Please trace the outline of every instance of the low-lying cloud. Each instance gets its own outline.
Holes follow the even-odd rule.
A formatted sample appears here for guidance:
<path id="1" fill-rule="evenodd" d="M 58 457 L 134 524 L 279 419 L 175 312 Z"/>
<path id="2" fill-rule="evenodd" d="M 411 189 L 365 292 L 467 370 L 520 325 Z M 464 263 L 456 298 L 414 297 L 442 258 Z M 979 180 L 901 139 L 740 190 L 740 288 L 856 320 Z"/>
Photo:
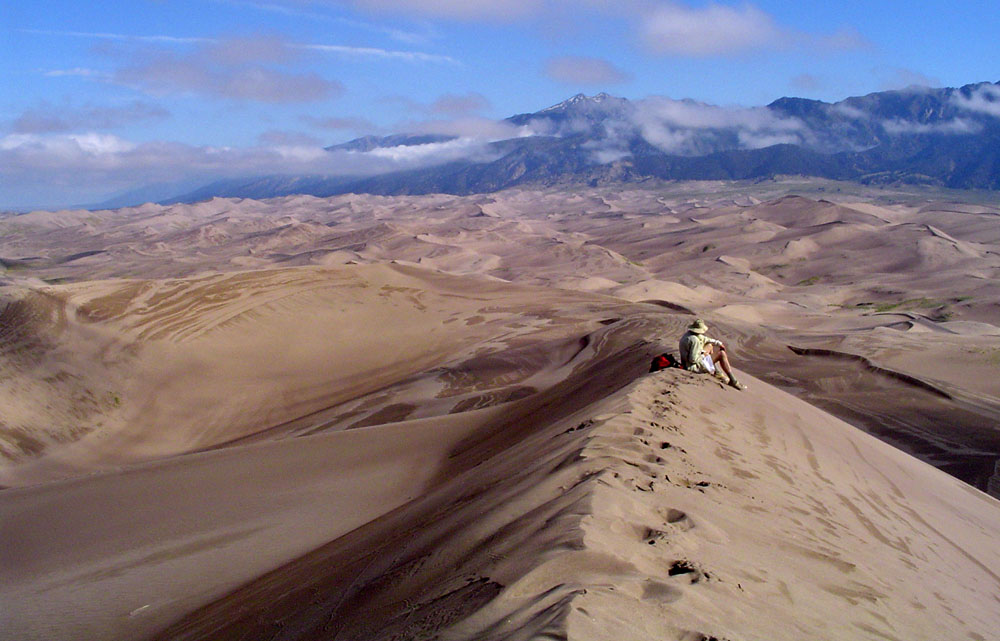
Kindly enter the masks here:
<path id="1" fill-rule="evenodd" d="M 949 120 L 931 123 L 926 123 L 896 119 L 885 120 L 881 124 L 886 131 L 892 134 L 944 134 L 949 135 L 978 133 L 983 128 L 980 124 L 974 121 L 961 118 L 956 118 Z"/>
<path id="2" fill-rule="evenodd" d="M 400 129 L 406 132 L 424 134 L 435 134 L 465 138 L 486 142 L 530 136 L 539 132 L 529 127 L 516 126 L 508 122 L 478 117 L 464 117 L 464 118 L 412 121 L 401 124 Z"/>
<path id="3" fill-rule="evenodd" d="M 915 90 L 942 85 L 941 80 L 914 70 L 900 67 L 880 67 L 872 70 L 878 79 L 880 90 Z"/>
<path id="4" fill-rule="evenodd" d="M 961 108 L 969 111 L 988 115 L 996 117 L 1000 117 L 1000 86 L 988 84 L 985 84 L 971 91 L 969 96 L 965 96 L 959 93 L 954 96 L 953 100 L 955 104 Z"/>
<path id="5" fill-rule="evenodd" d="M 344 175 L 360 177 L 439 164 L 459 159 L 486 160 L 492 157 L 487 142 L 480 138 L 461 138 L 444 142 L 376 150 L 370 152 L 328 151 L 304 138 L 272 132 L 262 134 L 260 146 L 238 148 L 189 145 L 162 141 L 136 143 L 114 135 L 97 133 L 73 134 L 10 134 L 0 138 L 0 183 L 18 184 L 18 198 L 1 205 L 17 207 L 32 205 L 63 206 L 103 200 L 114 192 L 133 188 L 138 185 L 197 180 L 204 184 L 219 179 L 266 175 Z"/>
<path id="6" fill-rule="evenodd" d="M 678 100 L 662 97 L 651 97 L 636 102 L 625 118 L 615 120 L 604 125 L 610 147 L 605 147 L 603 151 L 621 144 L 628 136 L 637 134 L 646 141 L 666 153 L 674 155 L 698 155 L 726 148 L 754 149 L 784 143 L 801 144 L 809 139 L 809 130 L 799 118 L 784 118 L 763 107 L 724 107 L 687 100 Z"/>

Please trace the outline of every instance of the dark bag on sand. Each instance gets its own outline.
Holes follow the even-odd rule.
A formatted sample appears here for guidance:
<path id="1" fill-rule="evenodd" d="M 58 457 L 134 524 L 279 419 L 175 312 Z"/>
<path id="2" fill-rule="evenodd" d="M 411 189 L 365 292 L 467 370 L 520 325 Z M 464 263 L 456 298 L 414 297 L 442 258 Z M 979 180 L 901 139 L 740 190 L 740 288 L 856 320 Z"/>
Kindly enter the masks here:
<path id="1" fill-rule="evenodd" d="M 664 369 L 677 367 L 677 369 L 681 367 L 680 361 L 679 363 L 671 353 L 664 353 L 653 358 L 650 367 L 649 372 L 655 372 Z"/>

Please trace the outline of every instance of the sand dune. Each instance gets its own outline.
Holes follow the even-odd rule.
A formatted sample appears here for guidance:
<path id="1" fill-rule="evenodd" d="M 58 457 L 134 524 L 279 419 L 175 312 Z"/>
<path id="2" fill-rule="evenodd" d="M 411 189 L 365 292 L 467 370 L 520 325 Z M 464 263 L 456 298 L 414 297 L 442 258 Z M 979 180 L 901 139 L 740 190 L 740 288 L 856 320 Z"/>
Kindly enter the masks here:
<path id="1" fill-rule="evenodd" d="M 43 587 L 114 612 L 101 622 L 79 614 L 53 633 L 140 635 L 214 593 L 192 590 L 192 567 L 211 568 L 218 591 L 251 575 L 295 542 L 345 535 L 255 580 L 174 624 L 155 638 L 267 638 L 279 627 L 289 639 L 322 635 L 378 639 L 438 634 L 448 638 L 504 639 L 548 635 L 593 639 L 699 638 L 937 638 L 941 633 L 986 639 L 999 623 L 989 595 L 998 589 L 1000 562 L 992 537 L 1000 526 L 1000 505 L 947 476 L 756 380 L 752 397 L 687 374 L 666 372 L 642 377 L 617 393 L 608 379 L 625 373 L 598 358 L 538 407 L 540 399 L 520 401 L 517 410 L 482 420 L 475 433 L 416 421 L 221 452 L 92 480 L 75 492 L 75 501 L 121 500 L 149 483 L 217 490 L 180 493 L 145 516 L 150 524 L 111 522 L 97 534 L 106 544 L 132 527 L 155 539 L 142 545 L 132 540 L 132 563 L 84 546 L 31 541 L 33 556 L 62 559 Z M 420 497 L 393 512 L 388 510 L 421 492 L 419 480 L 430 468 L 437 473 Z M 639 354 L 612 350 L 607 355 L 635 370 Z M 218 487 L 253 473 L 255 491 Z M 107 605 L 98 595 L 109 587 L 130 597 Z M 384 450 L 387 439 L 403 450 L 419 448 L 400 458 Z M 375 516 L 374 505 L 385 514 L 347 535 L 346 528 Z M 60 581 L 91 586 L 87 591 L 60 591 Z M 15 493 L 14 498 L 38 503 L 40 490 Z M 250 530 L 236 515 L 257 513 Z M 335 466 L 346 451 L 358 463 Z M 311 458 L 324 462 L 318 472 L 308 467 Z M 246 559 L 260 545 L 270 553 Z M 47 485 L 49 496 L 69 494 Z M 168 521 L 175 532 L 160 532 Z"/>
<path id="2" fill-rule="evenodd" d="M 1000 455 L 1000 379 L 996 378 L 1000 324 L 1000 207 L 841 185 L 805 185 L 790 179 L 754 186 L 715 182 L 621 189 L 518 190 L 465 197 L 294 196 L 268 201 L 228 199 L 100 212 L 40 212 L 0 219 L 0 527 L 0 636 L 20 639 L 650 639 L 992 639 L 1000 626 L 1000 502 L 958 479 L 985 489 Z M 696 313 L 726 342 L 749 390 L 740 393 L 709 378 L 678 371 L 646 373 L 651 356 L 670 349 Z"/>
<path id="3" fill-rule="evenodd" d="M 395 264 L 240 272 L 182 280 L 146 281 L 107 281 L 47 288 L 45 293 L 27 293 L 19 305 L 35 312 L 25 320 L 8 313 L 8 326 L 26 334 L 21 342 L 49 340 L 48 348 L 75 359 L 75 364 L 43 377 L 34 369 L 17 368 L 19 360 L 42 357 L 10 341 L 11 376 L 35 385 L 38 378 L 57 381 L 20 403 L 37 409 L 23 427 L 4 429 L 12 450 L 4 453 L 14 462 L 3 469 L 2 484 L 23 484 L 125 463 L 214 447 L 364 397 L 435 367 L 439 369 L 419 396 L 448 395 L 450 405 L 439 409 L 443 415 L 468 397 L 464 386 L 454 387 L 450 366 L 485 348 L 494 351 L 518 341 L 543 341 L 555 333 L 544 328 L 549 324 L 583 325 L 595 322 L 580 310 L 595 304 L 614 309 L 618 302 L 597 303 L 556 291 L 522 288 L 479 279 L 470 281 Z M 77 399 L 82 393 L 92 400 L 94 418 L 85 430 L 74 413 L 42 412 L 46 396 L 73 404 L 75 413 L 83 411 Z M 32 423 L 46 424 L 47 434 L 17 445 L 18 434 L 28 434 Z M 537 373 L 545 358 L 536 358 L 521 379 Z"/>

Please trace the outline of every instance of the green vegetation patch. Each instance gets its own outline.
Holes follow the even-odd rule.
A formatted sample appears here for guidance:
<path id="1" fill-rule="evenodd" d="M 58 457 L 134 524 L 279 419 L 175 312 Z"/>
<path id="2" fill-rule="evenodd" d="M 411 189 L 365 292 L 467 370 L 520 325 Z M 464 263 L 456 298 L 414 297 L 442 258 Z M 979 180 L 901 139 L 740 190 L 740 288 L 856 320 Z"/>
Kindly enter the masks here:
<path id="1" fill-rule="evenodd" d="M 927 309 L 941 307 L 946 303 L 942 301 L 921 297 L 917 298 L 907 299 L 903 301 L 894 303 L 889 302 L 883 303 L 878 303 L 874 305 L 875 312 L 884 312 L 896 309 L 902 309 L 906 310 L 913 309 Z"/>

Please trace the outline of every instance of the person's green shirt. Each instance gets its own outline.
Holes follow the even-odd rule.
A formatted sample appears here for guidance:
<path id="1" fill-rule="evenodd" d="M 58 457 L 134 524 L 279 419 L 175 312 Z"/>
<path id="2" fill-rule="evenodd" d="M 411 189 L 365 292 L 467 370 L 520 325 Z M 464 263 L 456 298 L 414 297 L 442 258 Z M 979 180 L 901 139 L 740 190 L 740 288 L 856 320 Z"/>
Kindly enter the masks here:
<path id="1" fill-rule="evenodd" d="M 689 371 L 698 372 L 705 372 L 707 371 L 702 361 L 706 344 L 711 344 L 722 345 L 721 341 L 710 337 L 705 334 L 688 331 L 680 338 L 679 347 L 682 366 Z"/>

